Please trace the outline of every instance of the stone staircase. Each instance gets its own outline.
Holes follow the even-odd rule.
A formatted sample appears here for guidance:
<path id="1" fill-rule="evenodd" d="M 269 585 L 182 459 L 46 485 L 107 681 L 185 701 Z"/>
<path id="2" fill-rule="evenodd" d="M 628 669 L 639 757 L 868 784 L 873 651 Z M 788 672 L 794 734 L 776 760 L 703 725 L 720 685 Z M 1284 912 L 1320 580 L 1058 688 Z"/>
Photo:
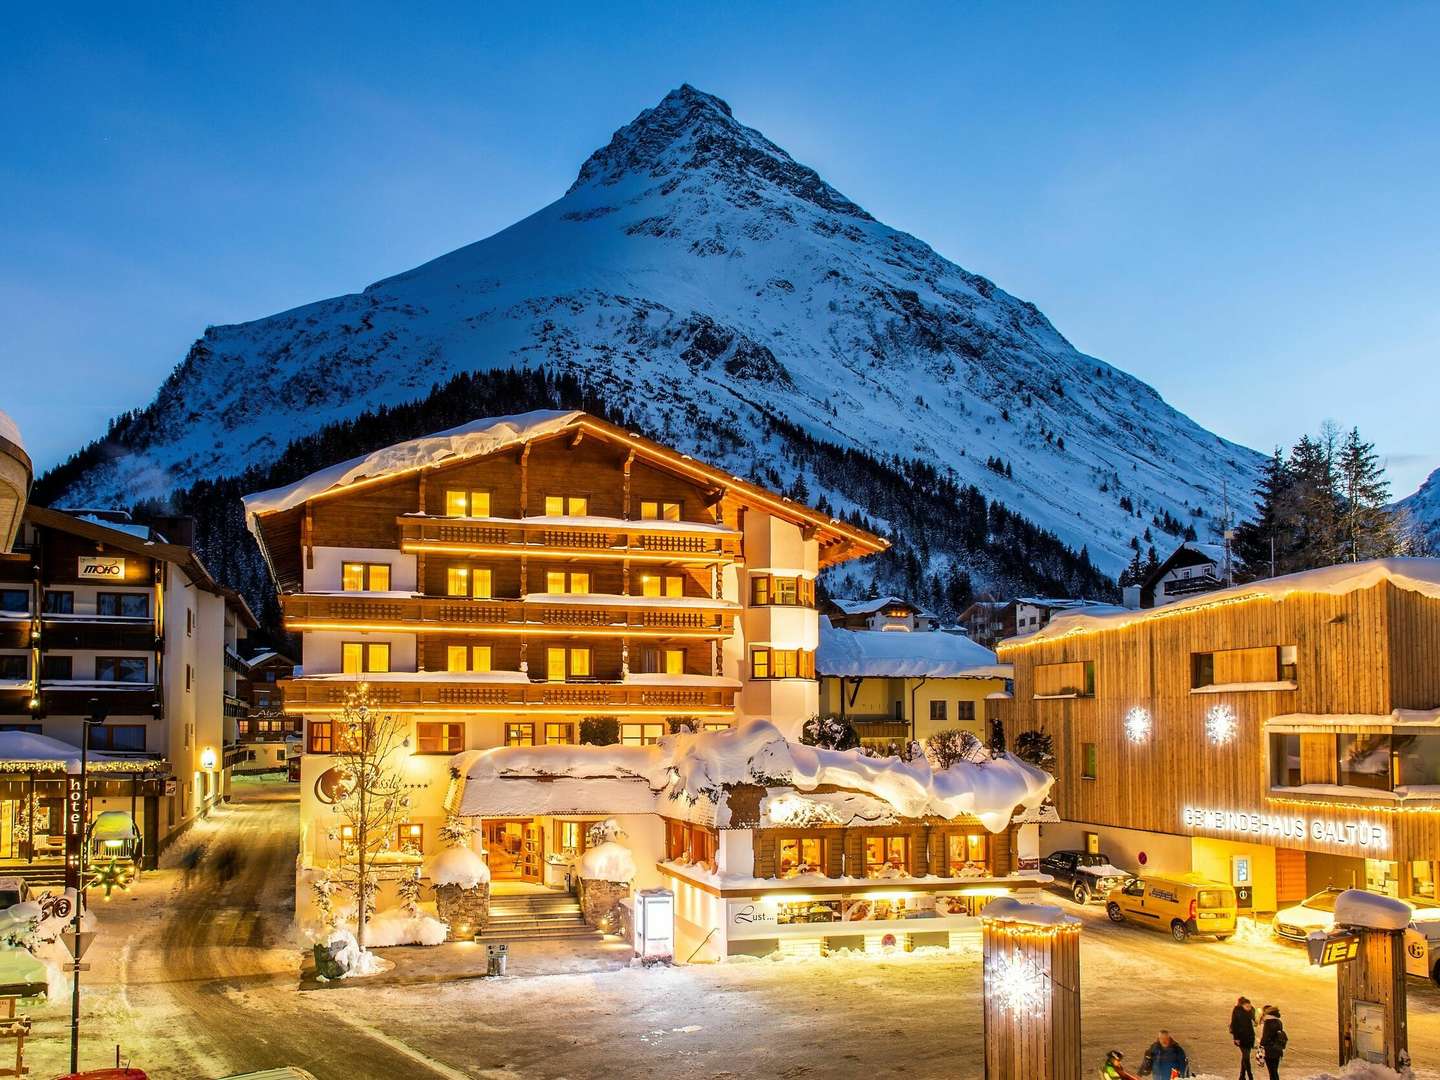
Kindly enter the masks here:
<path id="1" fill-rule="evenodd" d="M 476 939 L 487 942 L 547 939 L 576 939 L 601 940 L 603 935 L 585 923 L 578 901 L 572 894 L 558 892 L 553 894 L 492 895 L 490 901 L 490 918 L 486 930 Z"/>
<path id="2" fill-rule="evenodd" d="M 0 877 L 9 876 L 20 877 L 26 881 L 32 894 L 49 892 L 58 894 L 63 891 L 65 884 L 65 867 L 61 864 L 22 865 L 0 867 Z"/>

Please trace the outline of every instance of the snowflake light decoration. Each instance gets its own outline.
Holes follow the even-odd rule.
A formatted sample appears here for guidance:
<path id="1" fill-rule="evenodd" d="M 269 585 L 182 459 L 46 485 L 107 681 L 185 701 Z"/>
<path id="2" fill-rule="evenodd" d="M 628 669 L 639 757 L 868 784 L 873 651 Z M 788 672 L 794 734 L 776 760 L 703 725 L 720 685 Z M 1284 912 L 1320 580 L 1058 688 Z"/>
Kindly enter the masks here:
<path id="1" fill-rule="evenodd" d="M 1044 1004 L 1045 985 L 1043 973 L 1021 956 L 1001 956 L 991 960 L 986 969 L 986 993 L 997 1001 L 1007 1011 L 1020 1015 L 1037 1013 Z"/>
<path id="2" fill-rule="evenodd" d="M 1148 741 L 1152 728 L 1152 718 L 1150 712 L 1143 707 L 1137 706 L 1130 709 L 1124 717 L 1124 728 L 1126 735 L 1130 742 L 1138 744 Z"/>
<path id="3" fill-rule="evenodd" d="M 94 869 L 94 875 L 90 882 L 90 888 L 103 888 L 105 900 L 110 900 L 114 890 L 128 891 L 134 876 L 133 870 L 129 865 L 120 863 L 113 856 L 108 863 Z"/>
<path id="4" fill-rule="evenodd" d="M 1205 727 L 1207 737 L 1214 745 L 1223 745 L 1229 743 L 1237 735 L 1238 719 L 1233 707 L 1225 704 L 1219 704 L 1212 707 L 1206 714 Z"/>

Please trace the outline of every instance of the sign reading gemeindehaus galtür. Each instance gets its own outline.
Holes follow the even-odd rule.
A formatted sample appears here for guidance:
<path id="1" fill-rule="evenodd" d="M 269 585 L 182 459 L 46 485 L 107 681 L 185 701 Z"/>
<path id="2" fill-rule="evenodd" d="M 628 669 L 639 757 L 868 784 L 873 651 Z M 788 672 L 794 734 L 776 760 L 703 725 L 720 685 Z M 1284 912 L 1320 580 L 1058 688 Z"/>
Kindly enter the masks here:
<path id="1" fill-rule="evenodd" d="M 1230 835 L 1263 842 L 1313 843 L 1369 851 L 1383 851 L 1389 847 L 1388 831 L 1385 826 L 1363 821 L 1336 821 L 1325 818 L 1251 811 L 1185 807 L 1182 818 L 1185 828 L 1195 831 Z"/>

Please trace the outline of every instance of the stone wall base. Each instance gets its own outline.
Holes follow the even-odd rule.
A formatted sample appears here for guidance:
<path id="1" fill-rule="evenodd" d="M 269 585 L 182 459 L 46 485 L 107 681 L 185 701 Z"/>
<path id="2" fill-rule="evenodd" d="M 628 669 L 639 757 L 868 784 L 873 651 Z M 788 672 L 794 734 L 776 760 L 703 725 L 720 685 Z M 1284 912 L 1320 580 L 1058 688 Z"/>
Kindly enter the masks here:
<path id="1" fill-rule="evenodd" d="M 438 885 L 434 888 L 438 918 L 449 926 L 447 940 L 469 940 L 483 931 L 489 923 L 490 900 L 490 884 L 483 882 L 470 890 L 454 884 Z"/>
<path id="2" fill-rule="evenodd" d="M 617 910 L 620 900 L 630 895 L 629 883 L 582 879 L 580 885 L 580 902 L 583 915 L 588 925 L 611 932 L 618 930 L 620 917 Z"/>

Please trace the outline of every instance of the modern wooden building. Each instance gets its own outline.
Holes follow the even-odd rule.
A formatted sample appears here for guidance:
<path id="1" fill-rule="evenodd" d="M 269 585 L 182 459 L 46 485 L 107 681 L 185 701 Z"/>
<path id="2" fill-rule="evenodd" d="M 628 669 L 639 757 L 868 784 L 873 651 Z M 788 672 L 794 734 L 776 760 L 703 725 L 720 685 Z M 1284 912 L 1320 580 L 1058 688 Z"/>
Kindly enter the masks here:
<path id="1" fill-rule="evenodd" d="M 585 723 L 627 745 L 650 745 L 674 727 L 719 728 L 745 717 L 765 717 L 794 734 L 817 709 L 815 580 L 822 567 L 884 549 L 880 538 L 581 412 L 540 412 L 475 422 L 338 465 L 288 487 L 246 498 L 247 516 L 280 589 L 287 628 L 303 636 L 302 675 L 281 682 L 286 713 L 305 718 L 301 859 L 324 863 L 340 850 L 328 827 L 334 816 L 313 789 L 330 765 L 333 720 L 351 689 L 366 682 L 378 707 L 413 719 L 412 806 L 406 844 L 433 851 L 453 753 L 470 748 L 577 743 Z M 518 861 L 515 874 L 536 881 L 543 870 L 538 846 L 535 858 Z M 536 828 L 529 820 L 491 824 L 523 838 Z"/>
<path id="2" fill-rule="evenodd" d="M 171 837 L 228 794 L 230 729 L 240 708 L 234 660 L 241 638 L 257 624 L 241 597 L 215 582 L 189 547 L 168 542 L 149 527 L 108 511 L 66 513 L 31 505 L 26 511 L 13 553 L 0 557 L 0 731 L 26 733 L 78 749 L 85 721 L 98 707 L 106 719 L 90 731 L 89 747 L 111 760 L 94 786 L 95 810 L 118 809 L 131 814 L 150 863 Z M 58 854 L 62 832 L 61 777 L 48 767 L 31 768 L 25 759 L 1 765 L 12 778 L 0 783 L 0 860 L 31 866 Z M 49 751 L 35 762 L 61 760 Z M 136 762 L 130 774 L 121 767 L 126 760 Z"/>
<path id="3" fill-rule="evenodd" d="M 1054 736 L 1058 774 L 1054 797 L 1063 823 L 1042 826 L 1043 849 L 1091 847 L 1128 870 L 1190 871 L 1246 887 L 1255 910 L 1272 911 L 1328 885 L 1368 888 L 1394 895 L 1434 900 L 1440 865 L 1440 559 L 1396 559 L 1332 567 L 1220 590 L 1143 611 L 1057 618 L 1039 632 L 1000 643 L 999 658 L 1014 665 L 1014 697 L 1001 705 L 1009 737 L 1037 728 Z"/>

